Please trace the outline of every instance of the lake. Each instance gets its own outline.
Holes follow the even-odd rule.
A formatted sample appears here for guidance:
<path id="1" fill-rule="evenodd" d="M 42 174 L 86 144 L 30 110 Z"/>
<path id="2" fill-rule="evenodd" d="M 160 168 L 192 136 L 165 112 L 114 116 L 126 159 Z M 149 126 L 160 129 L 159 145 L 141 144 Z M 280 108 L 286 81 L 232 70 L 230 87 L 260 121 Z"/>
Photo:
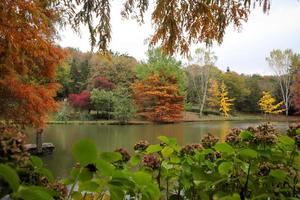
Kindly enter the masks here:
<path id="1" fill-rule="evenodd" d="M 58 177 L 66 177 L 70 168 L 72 168 L 74 161 L 72 158 L 71 152 L 72 144 L 76 141 L 83 138 L 88 138 L 94 141 L 100 151 L 111 151 L 122 146 L 132 152 L 133 145 L 138 141 L 142 139 L 147 140 L 151 143 L 157 143 L 158 141 L 157 136 L 164 135 L 176 138 L 179 144 L 183 145 L 190 143 L 199 143 L 201 139 L 207 132 L 218 136 L 223 139 L 231 128 L 246 128 L 250 126 L 256 126 L 260 124 L 260 122 L 254 121 L 249 122 L 241 121 L 216 121 L 214 122 L 200 122 L 156 125 L 116 125 L 76 124 L 68 124 L 48 125 L 44 132 L 43 142 L 50 142 L 54 144 L 56 148 L 52 155 L 42 156 L 46 166 L 53 171 L 54 175 Z M 289 124 L 288 122 L 274 122 L 273 125 L 279 130 L 283 131 L 287 129 Z M 34 143 L 35 135 L 31 133 L 28 139 L 30 143 Z"/>

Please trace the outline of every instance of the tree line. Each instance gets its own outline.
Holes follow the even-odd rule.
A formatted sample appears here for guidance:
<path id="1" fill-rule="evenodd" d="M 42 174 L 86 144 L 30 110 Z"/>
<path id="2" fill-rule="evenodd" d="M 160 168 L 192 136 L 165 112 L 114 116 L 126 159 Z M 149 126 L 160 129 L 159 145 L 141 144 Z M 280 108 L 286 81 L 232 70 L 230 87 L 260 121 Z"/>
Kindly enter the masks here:
<path id="1" fill-rule="evenodd" d="M 259 113 L 263 112 L 274 113 L 280 113 L 284 112 L 291 115 L 295 114 L 299 108 L 299 95 L 297 90 L 299 83 L 299 55 L 294 53 L 290 50 L 273 50 L 266 59 L 274 71 L 279 71 L 273 75 L 261 75 L 257 74 L 251 75 L 239 74 L 228 69 L 224 72 L 217 68 L 215 64 L 217 58 L 214 53 L 206 49 L 198 49 L 189 59 L 188 64 L 184 65 L 173 57 L 166 55 L 159 49 L 152 49 L 148 51 L 146 61 L 138 61 L 130 56 L 112 52 L 108 55 L 93 53 L 84 53 L 72 48 L 67 48 L 68 56 L 59 66 L 57 70 L 57 80 L 61 85 L 56 98 L 60 101 L 65 99 L 77 112 L 81 117 L 91 119 L 90 113 L 94 113 L 94 118 L 101 119 L 116 119 L 125 122 L 134 117 L 135 113 L 147 120 L 161 122 L 168 122 L 179 121 L 182 117 L 182 110 L 197 112 L 200 116 L 209 114 L 220 115 L 234 115 L 240 112 L 251 113 Z M 260 103 L 273 97 L 274 101 L 269 102 L 269 111 L 265 110 Z M 72 117 L 59 112 L 62 120 L 68 120 Z M 278 105 L 275 112 L 271 112 L 270 107 Z"/>

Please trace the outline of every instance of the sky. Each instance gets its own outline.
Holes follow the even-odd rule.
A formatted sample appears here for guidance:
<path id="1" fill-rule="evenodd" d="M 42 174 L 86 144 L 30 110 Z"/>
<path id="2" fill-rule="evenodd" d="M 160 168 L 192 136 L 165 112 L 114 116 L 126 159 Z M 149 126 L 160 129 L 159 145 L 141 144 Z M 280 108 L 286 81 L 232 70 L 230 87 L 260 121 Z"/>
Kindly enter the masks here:
<path id="1" fill-rule="evenodd" d="M 227 66 L 233 71 L 246 74 L 260 74 L 265 75 L 272 74 L 272 70 L 268 65 L 265 59 L 273 49 L 285 49 L 289 48 L 300 54 L 300 1 L 296 0 L 272 0 L 270 14 L 264 14 L 261 7 L 254 8 L 251 13 L 247 22 L 243 24 L 242 29 L 238 31 L 231 27 L 226 30 L 225 36 L 222 45 L 213 45 L 212 50 L 218 58 L 216 66 L 225 72 Z M 145 17 L 145 24 L 139 25 L 136 21 L 123 19 L 120 14 L 123 1 L 117 0 L 113 0 L 111 6 L 112 41 L 109 46 L 109 49 L 132 56 L 139 60 L 146 60 L 146 53 L 148 48 L 147 39 L 153 32 L 153 28 L 151 24 L 151 8 L 147 13 Z M 88 28 L 82 26 L 80 36 L 68 27 L 60 32 L 61 39 L 58 43 L 63 47 L 72 47 L 80 49 L 82 51 L 90 51 Z M 199 47 L 203 47 L 203 44 L 192 44 L 191 51 Z M 185 58 L 178 56 L 176 58 L 185 62 Z"/>

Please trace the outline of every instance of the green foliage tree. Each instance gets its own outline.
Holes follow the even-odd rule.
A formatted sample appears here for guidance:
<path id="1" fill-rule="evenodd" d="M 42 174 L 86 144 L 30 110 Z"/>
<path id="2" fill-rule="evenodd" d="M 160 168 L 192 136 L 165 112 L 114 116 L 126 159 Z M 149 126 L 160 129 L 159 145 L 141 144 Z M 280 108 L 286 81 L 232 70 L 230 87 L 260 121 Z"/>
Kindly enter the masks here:
<path id="1" fill-rule="evenodd" d="M 63 99 L 67 98 L 70 93 L 69 91 L 70 91 L 71 76 L 70 75 L 71 65 L 70 67 L 69 59 L 66 59 L 58 65 L 57 70 L 57 78 L 56 76 L 57 81 L 60 85 L 61 86 L 57 94 L 57 98 L 62 99 Z"/>
<path id="2" fill-rule="evenodd" d="M 229 95 L 230 97 L 235 99 L 235 101 L 234 108 L 239 111 L 245 111 L 243 110 L 246 103 L 247 102 L 245 102 L 250 93 L 250 91 L 248 87 L 246 85 L 246 80 L 244 75 L 240 75 L 234 72 L 233 72 L 229 71 L 231 72 L 226 72 L 222 74 L 222 81 L 224 82 L 228 89 Z"/>
<path id="3" fill-rule="evenodd" d="M 80 62 L 76 61 L 76 58 L 73 58 L 71 65 L 70 73 L 71 79 L 72 83 L 71 81 L 72 86 L 71 89 L 72 93 L 78 93 L 81 91 L 85 90 L 87 86 L 87 80 L 89 73 L 89 62 L 86 58 L 85 60 Z"/>
<path id="4" fill-rule="evenodd" d="M 122 124 L 126 124 L 131 119 L 135 116 L 136 111 L 134 106 L 131 92 L 129 88 L 119 87 L 114 90 L 114 97 L 115 95 L 114 102 L 114 110 L 113 115 L 114 119 L 119 121 Z"/>
<path id="5" fill-rule="evenodd" d="M 170 56 L 168 56 L 162 53 L 161 49 L 150 49 L 152 50 L 148 50 L 148 59 L 146 63 L 139 64 L 137 67 L 136 72 L 137 78 L 141 80 L 146 80 L 148 77 L 154 75 L 152 74 L 159 75 L 160 73 L 164 73 L 166 75 L 163 77 L 173 77 L 177 80 L 177 85 L 181 94 L 184 94 L 186 90 L 186 82 L 187 82 L 185 73 L 183 69 L 182 68 L 181 63 Z M 161 80 L 162 82 L 167 80 Z"/>
<path id="6" fill-rule="evenodd" d="M 91 92 L 91 98 L 90 96 L 92 106 L 97 112 L 97 117 L 99 113 L 106 118 L 110 119 L 111 115 L 113 114 L 114 108 L 115 97 L 113 92 L 111 91 L 107 91 L 103 90 L 93 89 Z"/>

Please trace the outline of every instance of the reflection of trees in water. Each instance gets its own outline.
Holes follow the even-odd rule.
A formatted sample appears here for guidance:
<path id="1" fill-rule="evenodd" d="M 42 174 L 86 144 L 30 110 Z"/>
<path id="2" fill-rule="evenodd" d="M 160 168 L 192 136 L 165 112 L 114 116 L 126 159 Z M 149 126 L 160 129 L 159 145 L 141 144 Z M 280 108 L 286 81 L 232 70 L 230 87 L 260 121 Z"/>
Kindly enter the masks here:
<path id="1" fill-rule="evenodd" d="M 73 166 L 74 162 L 72 156 L 71 151 L 73 143 L 79 139 L 88 138 L 95 142 L 99 151 L 112 151 L 120 147 L 126 148 L 131 152 L 133 152 L 133 145 L 140 140 L 147 140 L 152 144 L 160 142 L 157 138 L 158 136 L 163 135 L 176 138 L 179 144 L 182 145 L 193 143 L 199 143 L 206 133 L 210 133 L 220 137 L 222 141 L 231 128 L 246 128 L 249 126 L 256 126 L 260 124 L 260 122 L 241 122 L 225 121 L 219 122 L 214 122 L 185 123 L 173 124 L 149 125 L 127 125 L 123 126 L 113 125 L 74 125 L 70 124 L 66 125 L 49 125 L 44 132 L 44 142 L 52 142 L 56 147 L 53 155 L 44 156 L 45 163 L 54 173 L 56 175 L 60 176 L 67 175 L 69 169 Z M 286 129 L 289 123 L 273 123 L 280 130 Z M 29 142 L 34 142 L 34 131 L 29 131 Z"/>
<path id="2" fill-rule="evenodd" d="M 230 129 L 234 127 L 231 127 L 229 121 L 224 121 L 223 126 L 222 124 L 220 131 L 219 129 L 220 135 L 220 137 L 219 135 L 221 141 L 224 142 L 225 140 L 225 136 L 229 133 Z"/>

